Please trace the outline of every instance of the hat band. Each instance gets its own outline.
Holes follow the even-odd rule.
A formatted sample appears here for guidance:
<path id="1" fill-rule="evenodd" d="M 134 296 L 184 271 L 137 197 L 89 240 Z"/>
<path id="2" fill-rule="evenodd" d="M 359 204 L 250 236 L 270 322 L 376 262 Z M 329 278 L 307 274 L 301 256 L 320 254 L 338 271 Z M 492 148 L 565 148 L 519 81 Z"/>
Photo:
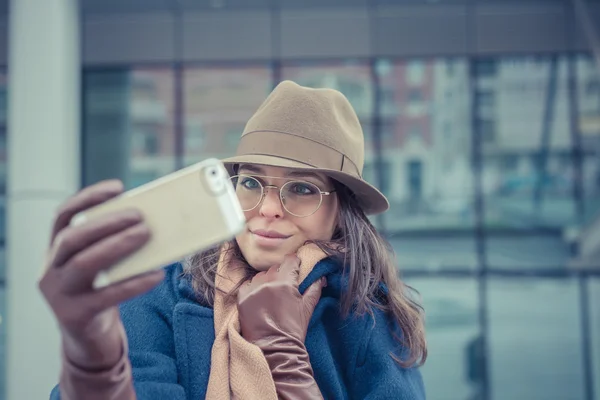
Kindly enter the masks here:
<path id="1" fill-rule="evenodd" d="M 348 157 L 336 150 L 323 144 L 303 137 L 288 133 L 273 131 L 253 131 L 244 134 L 240 140 L 236 156 L 251 155 L 265 155 L 283 158 L 299 162 L 314 168 L 320 168 L 341 171 L 361 178 L 360 171 L 354 163 Z"/>

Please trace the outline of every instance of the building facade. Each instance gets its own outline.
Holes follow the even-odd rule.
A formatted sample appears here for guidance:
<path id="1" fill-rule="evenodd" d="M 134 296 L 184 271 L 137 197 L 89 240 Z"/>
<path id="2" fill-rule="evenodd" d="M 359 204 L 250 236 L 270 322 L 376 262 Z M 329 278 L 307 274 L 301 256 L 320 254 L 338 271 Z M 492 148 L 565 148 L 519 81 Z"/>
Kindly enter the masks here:
<path id="1" fill-rule="evenodd" d="M 244 1 L 59 0 L 18 1 L 3 6 L 6 24 L 0 24 L 0 60 L 6 67 L 0 74 L 0 229 L 0 365 L 5 373 L 0 399 L 44 398 L 58 378 L 58 333 L 34 285 L 43 261 L 49 226 L 56 206 L 79 188 L 107 178 L 120 178 L 129 189 L 208 157 L 231 156 L 246 122 L 276 84 L 286 78 L 307 86 L 336 88 L 354 105 L 364 130 L 366 154 L 364 177 L 384 191 L 392 206 L 389 212 L 372 219 L 397 252 L 399 274 L 421 294 L 426 313 L 430 357 L 423 370 L 429 400 L 469 400 L 600 399 L 600 258 L 594 258 L 600 227 L 600 74 L 571 1 L 456 0 L 444 2 L 390 0 Z M 600 6 L 592 1 L 586 2 L 591 21 L 600 21 Z"/>

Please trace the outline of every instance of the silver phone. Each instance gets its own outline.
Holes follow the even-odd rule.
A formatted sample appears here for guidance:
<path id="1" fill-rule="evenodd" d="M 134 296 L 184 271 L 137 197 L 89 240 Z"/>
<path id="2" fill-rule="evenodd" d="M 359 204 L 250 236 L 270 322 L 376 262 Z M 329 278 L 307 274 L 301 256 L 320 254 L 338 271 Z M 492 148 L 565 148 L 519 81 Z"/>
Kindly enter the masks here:
<path id="1" fill-rule="evenodd" d="M 70 223 L 76 225 L 96 218 L 100 218 L 107 213 L 123 209 L 137 209 L 142 213 L 151 233 L 151 238 L 143 247 L 96 277 L 94 287 L 103 287 L 181 260 L 186 256 L 231 239 L 244 229 L 246 220 L 226 170 L 218 159 L 208 159 L 126 192 L 119 196 L 104 203 L 77 214 Z"/>

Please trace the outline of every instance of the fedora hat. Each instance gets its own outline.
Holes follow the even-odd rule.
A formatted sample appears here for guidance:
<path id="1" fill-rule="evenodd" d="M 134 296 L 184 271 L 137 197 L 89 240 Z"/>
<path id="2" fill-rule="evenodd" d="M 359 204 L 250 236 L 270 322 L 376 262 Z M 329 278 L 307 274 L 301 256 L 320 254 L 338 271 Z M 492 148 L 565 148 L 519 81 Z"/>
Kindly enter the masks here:
<path id="1" fill-rule="evenodd" d="M 379 190 L 364 180 L 362 176 L 364 161 L 364 135 L 358 118 L 348 99 L 337 90 L 320 88 L 316 89 L 301 86 L 291 81 L 282 81 L 270 94 L 247 123 L 241 136 L 235 156 L 222 160 L 230 175 L 235 175 L 236 164 L 255 164 L 291 168 L 321 173 L 345 185 L 355 196 L 359 204 L 366 214 L 376 214 L 386 211 L 389 207 L 388 200 Z"/>

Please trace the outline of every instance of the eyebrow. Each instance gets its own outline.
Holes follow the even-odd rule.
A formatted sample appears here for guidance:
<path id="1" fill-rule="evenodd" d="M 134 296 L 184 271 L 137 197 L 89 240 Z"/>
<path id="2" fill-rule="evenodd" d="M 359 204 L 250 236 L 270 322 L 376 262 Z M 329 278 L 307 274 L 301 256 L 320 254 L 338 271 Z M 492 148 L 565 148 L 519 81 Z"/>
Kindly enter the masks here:
<path id="1" fill-rule="evenodd" d="M 320 182 L 325 183 L 323 179 L 318 175 L 314 173 L 307 171 L 292 171 L 288 173 L 287 172 L 286 177 L 309 178 L 314 178 L 319 180 Z M 239 169 L 240 171 L 243 170 L 258 174 L 263 174 L 264 176 L 264 171 L 261 167 L 253 165 L 241 165 Z"/>

